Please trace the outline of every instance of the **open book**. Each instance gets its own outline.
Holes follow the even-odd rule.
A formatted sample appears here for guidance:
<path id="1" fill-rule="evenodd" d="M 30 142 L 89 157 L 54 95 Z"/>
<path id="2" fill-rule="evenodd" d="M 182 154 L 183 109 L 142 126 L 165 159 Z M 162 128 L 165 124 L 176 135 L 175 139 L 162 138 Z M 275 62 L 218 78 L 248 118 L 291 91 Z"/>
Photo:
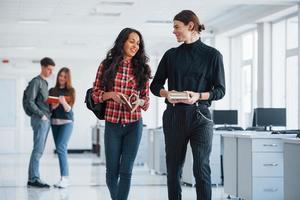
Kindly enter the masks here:
<path id="1" fill-rule="evenodd" d="M 59 97 L 55 96 L 48 96 L 47 103 L 50 104 L 58 104 L 59 102 Z M 67 102 L 71 101 L 70 100 L 70 97 L 68 96 L 64 96 Z"/>
<path id="2" fill-rule="evenodd" d="M 126 95 L 120 94 L 120 97 L 123 102 L 125 105 L 127 109 L 131 111 L 132 107 L 131 103 L 130 103 L 129 99 L 128 99 L 124 96 Z"/>
<path id="3" fill-rule="evenodd" d="M 139 103 L 139 96 L 135 94 L 133 94 L 127 98 L 126 97 L 125 95 L 121 94 L 120 95 L 121 99 L 125 105 L 127 109 L 128 110 L 132 113 L 140 106 Z"/>

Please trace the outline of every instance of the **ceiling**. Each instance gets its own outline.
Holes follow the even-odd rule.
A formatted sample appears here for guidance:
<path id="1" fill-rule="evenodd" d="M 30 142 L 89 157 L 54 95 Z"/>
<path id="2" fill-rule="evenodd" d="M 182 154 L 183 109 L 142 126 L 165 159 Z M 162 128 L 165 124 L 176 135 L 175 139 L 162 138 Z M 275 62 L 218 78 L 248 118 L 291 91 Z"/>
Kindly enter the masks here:
<path id="1" fill-rule="evenodd" d="M 150 54 L 158 54 L 173 45 L 176 45 L 172 32 L 172 18 L 180 11 L 184 9 L 192 9 L 199 17 L 201 22 L 205 24 L 207 28 L 202 37 L 206 37 L 233 29 L 243 24 L 252 23 L 266 16 L 297 4 L 300 1 L 282 0 L 200 0 L 153 0 L 149 1 L 143 0 L 84 0 L 0 0 L 0 58 L 10 57 L 21 58 L 39 58 L 46 55 L 57 57 L 76 58 L 89 58 L 98 57 L 109 49 L 120 30 L 125 27 L 132 27 L 141 31 L 144 37 L 147 49 Z"/>

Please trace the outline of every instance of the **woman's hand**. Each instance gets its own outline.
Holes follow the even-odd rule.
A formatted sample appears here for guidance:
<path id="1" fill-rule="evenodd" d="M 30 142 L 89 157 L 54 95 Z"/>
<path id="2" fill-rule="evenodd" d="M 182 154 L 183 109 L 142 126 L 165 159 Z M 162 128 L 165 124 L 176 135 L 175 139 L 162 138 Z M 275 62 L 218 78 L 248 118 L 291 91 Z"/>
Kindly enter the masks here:
<path id="1" fill-rule="evenodd" d="M 59 96 L 59 102 L 63 107 L 66 112 L 69 112 L 71 109 L 71 107 L 67 102 L 64 96 Z"/>
<path id="2" fill-rule="evenodd" d="M 66 100 L 64 96 L 59 96 L 58 101 L 59 99 L 59 103 L 63 105 L 64 104 L 66 103 Z"/>
<path id="3" fill-rule="evenodd" d="M 129 98 L 129 102 L 131 98 L 134 97 L 135 99 L 134 103 L 133 101 L 132 103 L 133 107 L 131 111 L 132 114 L 139 106 L 143 106 L 145 102 L 142 98 L 141 100 L 138 95 L 134 94 L 132 94 Z"/>
<path id="4" fill-rule="evenodd" d="M 111 99 L 117 103 L 124 103 L 121 98 L 121 94 L 117 92 L 105 92 L 103 96 L 104 97 L 104 101 L 105 100 Z M 123 97 L 124 95 L 127 99 L 127 96 L 123 94 Z"/>

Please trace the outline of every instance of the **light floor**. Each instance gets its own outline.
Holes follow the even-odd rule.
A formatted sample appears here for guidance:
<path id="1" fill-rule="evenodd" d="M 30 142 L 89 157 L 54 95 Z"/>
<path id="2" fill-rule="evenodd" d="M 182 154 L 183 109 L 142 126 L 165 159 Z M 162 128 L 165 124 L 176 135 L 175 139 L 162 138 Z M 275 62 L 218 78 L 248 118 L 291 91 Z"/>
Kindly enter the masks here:
<path id="1" fill-rule="evenodd" d="M 0 200 L 85 200 L 110 200 L 109 193 L 105 183 L 105 166 L 101 165 L 99 158 L 92 154 L 72 154 L 69 156 L 70 170 L 70 178 L 71 186 L 67 189 L 57 189 L 52 187 L 49 189 L 35 189 L 26 187 L 28 163 L 30 155 L 20 155 L 12 154 L 10 155 L 0 155 Z M 151 174 L 149 170 L 146 166 L 136 166 L 134 169 L 132 179 L 132 184 L 128 200 L 167 200 L 166 176 Z M 43 156 L 41 160 L 40 171 L 42 180 L 43 180 L 52 186 L 59 178 L 59 169 L 58 160 L 56 155 L 49 154 Z M 182 191 L 183 200 L 196 200 L 195 187 L 183 186 Z M 222 187 L 217 187 L 213 186 L 213 200 L 223 200 L 227 197 L 224 193 Z"/>

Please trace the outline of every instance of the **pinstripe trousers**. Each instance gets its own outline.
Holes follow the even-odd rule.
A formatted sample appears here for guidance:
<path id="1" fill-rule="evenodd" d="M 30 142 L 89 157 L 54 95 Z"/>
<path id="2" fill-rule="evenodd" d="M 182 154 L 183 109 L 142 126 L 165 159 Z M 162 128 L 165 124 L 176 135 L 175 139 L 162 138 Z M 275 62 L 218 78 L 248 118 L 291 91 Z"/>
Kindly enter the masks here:
<path id="1" fill-rule="evenodd" d="M 211 179 L 210 175 L 211 173 L 209 161 L 212 146 L 213 128 L 213 121 L 212 123 L 210 112 L 206 106 L 186 105 L 178 105 L 172 106 L 168 105 L 163 115 L 163 127 L 165 139 L 165 144 L 167 171 L 168 194 L 169 200 L 182 200 L 180 181 L 186 153 L 188 142 L 190 142 L 193 156 L 193 171 L 196 183 L 197 200 L 211 200 Z"/>

